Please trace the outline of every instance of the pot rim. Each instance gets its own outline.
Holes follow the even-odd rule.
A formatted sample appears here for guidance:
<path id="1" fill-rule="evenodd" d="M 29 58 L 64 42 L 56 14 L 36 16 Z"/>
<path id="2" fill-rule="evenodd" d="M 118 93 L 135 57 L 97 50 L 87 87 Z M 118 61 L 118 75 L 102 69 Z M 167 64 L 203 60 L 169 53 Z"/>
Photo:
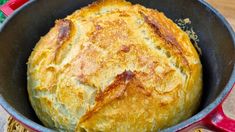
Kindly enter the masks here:
<path id="1" fill-rule="evenodd" d="M 233 70 L 229 79 L 229 80 L 224 88 L 224 89 L 215 100 L 199 112 L 193 116 L 186 120 L 178 124 L 163 130 L 161 130 L 165 132 L 172 131 L 177 131 L 187 127 L 201 120 L 219 105 L 231 90 L 235 81 L 235 65 L 234 63 Z M 0 105 L 14 118 L 24 125 L 32 130 L 39 131 L 55 131 L 35 122 L 27 118 L 10 106 L 0 93 Z M 235 48 L 235 34 L 231 26 L 227 21 L 222 14 L 221 14 L 214 8 L 209 4 L 203 0 L 198 0 L 199 3 L 206 9 L 210 11 L 216 15 L 218 19 L 222 22 L 227 29 L 233 41 L 233 44 Z M 23 9 L 37 1 L 38 0 L 31 0 L 16 10 L 15 11 L 11 16 L 7 17 L 0 28 L 0 32 L 2 32 L 2 31 L 9 21 L 15 16 Z"/>

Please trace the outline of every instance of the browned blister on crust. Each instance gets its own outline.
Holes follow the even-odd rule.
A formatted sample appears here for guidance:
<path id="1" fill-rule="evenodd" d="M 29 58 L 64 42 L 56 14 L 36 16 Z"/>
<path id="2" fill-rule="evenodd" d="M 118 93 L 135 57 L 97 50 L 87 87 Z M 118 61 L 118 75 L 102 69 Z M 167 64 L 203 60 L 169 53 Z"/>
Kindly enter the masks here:
<path id="1" fill-rule="evenodd" d="M 60 130 L 73 131 L 157 131 L 168 127 L 188 118 L 193 115 L 199 105 L 202 88 L 202 67 L 197 53 L 186 33 L 182 31 L 179 27 L 162 13 L 155 10 L 146 8 L 140 5 L 134 5 L 123 0 L 100 0 L 75 12 L 64 19 L 57 20 L 54 27 L 38 42 L 28 61 L 28 91 L 30 100 L 33 107 L 40 120 L 47 126 Z"/>

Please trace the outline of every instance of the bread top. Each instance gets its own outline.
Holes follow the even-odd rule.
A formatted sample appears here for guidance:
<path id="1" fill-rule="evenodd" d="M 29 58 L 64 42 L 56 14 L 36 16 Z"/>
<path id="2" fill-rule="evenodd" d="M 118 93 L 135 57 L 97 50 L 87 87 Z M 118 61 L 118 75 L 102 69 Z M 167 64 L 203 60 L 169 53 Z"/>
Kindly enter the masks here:
<path id="1" fill-rule="evenodd" d="M 33 107 L 39 118 L 46 126 L 60 130 L 77 131 L 156 131 L 173 125 L 191 116 L 195 111 L 198 106 L 200 100 L 202 84 L 202 68 L 199 57 L 189 38 L 186 33 L 179 28 L 174 22 L 169 19 L 162 13 L 156 10 L 146 8 L 140 5 L 134 5 L 123 0 L 102 0 L 76 11 L 71 15 L 61 20 L 57 20 L 54 27 L 37 43 L 28 61 L 28 91 L 30 100 Z"/>

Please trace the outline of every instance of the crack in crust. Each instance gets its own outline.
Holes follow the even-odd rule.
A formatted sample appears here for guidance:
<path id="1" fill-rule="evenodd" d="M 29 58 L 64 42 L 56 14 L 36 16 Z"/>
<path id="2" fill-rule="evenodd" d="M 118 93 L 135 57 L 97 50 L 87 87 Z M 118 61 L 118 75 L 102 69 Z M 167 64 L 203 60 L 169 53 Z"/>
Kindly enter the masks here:
<path id="1" fill-rule="evenodd" d="M 118 100 L 124 98 L 126 97 L 124 96 L 128 96 L 126 92 L 127 90 L 127 88 L 134 88 L 142 94 L 148 97 L 151 96 L 151 91 L 145 89 L 143 85 L 141 83 L 136 76 L 137 72 L 133 72 L 129 70 L 128 71 L 124 71 L 124 72 L 116 76 L 114 81 L 102 92 L 102 91 L 97 94 L 95 99 L 96 101 L 96 103 L 94 107 L 90 110 L 80 119 L 80 123 L 84 122 L 90 118 L 97 112 L 105 105 L 109 104 L 113 101 L 117 99 Z M 136 87 L 130 87 L 131 83 L 133 84 L 134 83 Z"/>
<path id="2" fill-rule="evenodd" d="M 154 19 L 150 16 L 145 15 L 142 11 L 139 11 L 139 12 L 144 18 L 145 22 L 149 25 L 150 25 L 151 28 L 153 28 L 154 32 L 167 42 L 167 43 L 171 45 L 176 49 L 177 49 L 177 53 L 182 57 L 183 61 L 182 61 L 184 65 L 188 67 L 189 69 L 189 64 L 187 59 L 186 58 L 183 54 L 182 49 L 176 39 L 170 31 L 169 31 L 161 25 L 158 23 L 156 19 Z"/>

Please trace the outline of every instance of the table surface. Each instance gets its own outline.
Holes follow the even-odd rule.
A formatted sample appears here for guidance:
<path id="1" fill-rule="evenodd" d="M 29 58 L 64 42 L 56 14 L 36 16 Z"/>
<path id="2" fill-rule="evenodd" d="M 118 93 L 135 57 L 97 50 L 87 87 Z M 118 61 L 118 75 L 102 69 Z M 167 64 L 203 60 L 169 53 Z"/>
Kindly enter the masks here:
<path id="1" fill-rule="evenodd" d="M 235 31 L 235 0 L 205 0 L 209 3 L 214 7 L 222 14 L 223 14 L 228 21 L 232 26 Z M 228 98 L 223 105 L 223 107 L 225 114 L 234 119 L 235 119 L 235 102 L 234 104 L 235 98 L 235 87 L 234 89 L 231 94 L 230 94 Z M 9 116 L 3 109 L 0 105 L 0 130 L 1 132 L 4 131 L 4 125 L 6 128 L 7 119 Z"/>
<path id="2" fill-rule="evenodd" d="M 232 26 L 235 31 L 235 0 L 205 0 L 209 3 L 215 8 L 222 14 L 223 14 L 228 21 Z"/>

